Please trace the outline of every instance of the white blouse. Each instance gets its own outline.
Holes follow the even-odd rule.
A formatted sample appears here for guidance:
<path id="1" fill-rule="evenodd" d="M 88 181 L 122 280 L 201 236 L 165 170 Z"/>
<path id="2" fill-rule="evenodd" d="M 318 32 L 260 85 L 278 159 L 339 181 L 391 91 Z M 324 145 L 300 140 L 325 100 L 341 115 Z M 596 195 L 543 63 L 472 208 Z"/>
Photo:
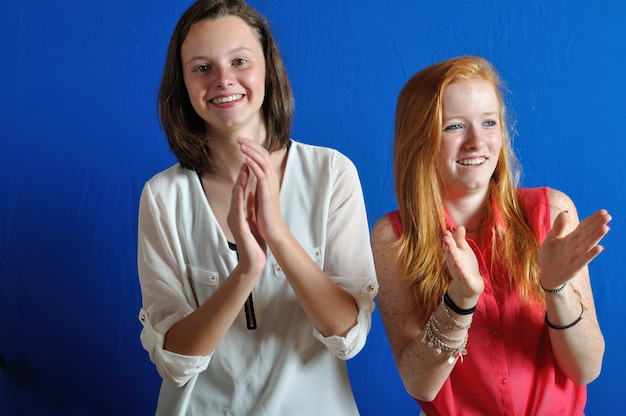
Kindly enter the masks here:
<path id="1" fill-rule="evenodd" d="M 156 415 L 358 415 L 344 360 L 354 357 L 363 347 L 370 328 L 374 297 L 378 289 L 370 246 L 369 231 L 361 186 L 356 169 L 351 161 L 336 150 L 303 144 L 292 140 L 280 193 L 282 215 L 293 235 L 327 275 L 354 297 L 359 309 L 357 323 L 345 337 L 321 335 L 308 320 L 280 267 L 270 252 L 263 272 L 252 292 L 258 329 L 247 330 L 244 309 L 211 356 L 184 356 L 163 349 L 165 335 L 172 325 L 189 314 L 209 297 L 228 277 L 237 264 L 237 254 L 231 249 L 209 206 L 196 173 L 176 165 L 156 175 L 145 184 L 140 200 L 138 244 L 138 267 L 143 303 L 139 318 L 143 326 L 140 339 L 163 380 Z"/>

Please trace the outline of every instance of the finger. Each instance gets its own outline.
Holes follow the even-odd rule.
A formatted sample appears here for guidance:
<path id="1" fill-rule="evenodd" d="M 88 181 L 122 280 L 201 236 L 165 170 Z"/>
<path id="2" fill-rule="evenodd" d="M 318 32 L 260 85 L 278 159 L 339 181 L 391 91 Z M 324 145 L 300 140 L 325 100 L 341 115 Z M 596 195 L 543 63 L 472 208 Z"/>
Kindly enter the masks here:
<path id="1" fill-rule="evenodd" d="M 442 239 L 444 246 L 445 251 L 448 252 L 456 248 L 456 243 L 452 234 L 449 230 L 445 230 L 447 231 L 444 231 Z"/>
<path id="2" fill-rule="evenodd" d="M 246 203 L 246 216 L 248 221 L 253 224 L 256 224 L 256 206 L 255 195 L 254 191 L 250 191 L 247 196 Z"/>
<path id="3" fill-rule="evenodd" d="M 613 218 L 604 210 L 600 210 L 586 218 L 581 222 L 575 231 L 579 233 L 579 245 L 586 251 L 597 245 L 603 237 L 607 234 L 610 229 L 608 222 Z"/>
<path id="4" fill-rule="evenodd" d="M 597 246 L 602 239 L 610 231 L 610 227 L 606 225 L 601 225 L 592 230 L 586 230 L 587 234 L 583 237 L 581 241 L 581 245 L 587 250 Z"/>
<path id="5" fill-rule="evenodd" d="M 263 146 L 252 140 L 244 137 L 242 137 L 241 136 L 237 138 L 237 142 L 241 145 L 245 145 L 252 148 L 256 147 L 260 147 L 262 148 Z"/>
<path id="6" fill-rule="evenodd" d="M 239 184 L 245 189 L 250 175 L 249 168 L 245 163 L 241 166 L 238 180 Z"/>
<path id="7" fill-rule="evenodd" d="M 237 180 L 236 187 L 241 190 L 242 196 L 242 198 L 245 197 L 245 191 L 248 185 L 248 184 L 250 177 L 250 171 L 248 166 L 244 163 L 241 167 L 238 179 Z"/>
<path id="8" fill-rule="evenodd" d="M 454 231 L 453 236 L 457 247 L 464 247 L 467 243 L 465 239 L 466 237 L 466 230 L 464 226 L 460 226 Z"/>
<path id="9" fill-rule="evenodd" d="M 604 223 L 608 223 L 612 218 L 608 211 L 604 209 L 600 209 L 589 216 L 584 220 L 598 221 Z"/>
<path id="10" fill-rule="evenodd" d="M 274 177 L 274 171 L 270 161 L 263 159 L 255 159 L 249 156 L 246 156 L 245 161 L 251 171 L 255 176 L 257 181 L 257 185 L 256 187 L 258 191 L 260 197 L 265 195 L 264 189 L 270 189 L 267 187 L 271 185 Z"/>
<path id="11" fill-rule="evenodd" d="M 252 141 L 247 139 L 239 138 L 238 141 L 240 145 L 240 149 L 245 156 L 249 157 L 262 166 L 266 165 L 269 161 L 269 152 L 262 146 Z"/>
<path id="12" fill-rule="evenodd" d="M 602 252 L 604 251 L 604 247 L 600 245 L 596 245 L 576 258 L 574 262 L 574 269 L 579 270 L 585 266 L 586 266 Z"/>
<path id="13" fill-rule="evenodd" d="M 566 211 L 561 211 L 555 219 L 551 230 L 549 231 L 548 238 L 557 238 L 562 237 L 566 230 L 567 226 L 569 213 Z"/>
<path id="14" fill-rule="evenodd" d="M 231 205 L 227 217 L 227 221 L 233 233 L 237 234 L 245 225 L 245 204 L 244 200 L 245 196 L 245 189 L 248 177 L 248 171 L 246 166 L 242 165 L 238 178 L 232 190 L 231 201 Z"/>
<path id="15" fill-rule="evenodd" d="M 592 214 L 587 217 L 581 221 L 579 227 L 583 230 L 593 230 L 608 224 L 608 222 L 613 218 L 604 210 L 599 210 Z"/>
<path id="16" fill-rule="evenodd" d="M 462 262 L 462 254 L 455 239 L 454 238 L 453 234 L 448 231 L 448 232 L 444 234 L 443 241 L 445 250 L 444 251 L 445 258 L 449 268 L 453 267 L 457 269 L 461 266 Z"/>
<path id="17" fill-rule="evenodd" d="M 248 179 L 248 175 L 249 175 L 247 166 L 244 163 L 241 167 L 239 174 L 232 191 L 231 201 L 235 202 L 235 207 L 237 208 L 242 206 L 243 198 Z"/>
<path id="18" fill-rule="evenodd" d="M 606 210 L 600 210 L 586 218 L 581 222 L 580 226 L 587 234 L 593 233 L 598 230 L 600 230 L 605 233 L 609 231 L 608 223 L 613 219 Z"/>
<path id="19" fill-rule="evenodd" d="M 257 182 L 261 181 L 265 181 L 266 176 L 266 171 L 265 166 L 260 163 L 256 160 L 248 156 L 246 156 L 245 161 L 249 168 L 256 177 L 257 178 Z"/>

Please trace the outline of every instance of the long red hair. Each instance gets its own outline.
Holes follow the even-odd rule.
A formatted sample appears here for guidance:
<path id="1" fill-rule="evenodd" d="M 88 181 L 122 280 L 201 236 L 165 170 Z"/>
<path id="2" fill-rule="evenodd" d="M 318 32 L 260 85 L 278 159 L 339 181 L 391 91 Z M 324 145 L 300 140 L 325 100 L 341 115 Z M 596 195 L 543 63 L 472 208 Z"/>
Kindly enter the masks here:
<path id="1" fill-rule="evenodd" d="M 503 142 L 497 166 L 490 182 L 489 197 L 501 214 L 504 221 L 504 229 L 493 221 L 493 211 L 491 204 L 487 204 L 488 223 L 492 225 L 495 235 L 493 259 L 499 258 L 508 272 L 510 285 L 516 287 L 524 301 L 543 301 L 543 294 L 540 289 L 538 258 L 539 244 L 522 211 L 517 196 L 520 168 L 512 149 L 511 138 L 507 125 L 506 113 L 500 77 L 493 66 L 483 58 L 467 56 L 448 60 L 431 66 L 417 73 L 405 84 L 398 97 L 395 122 L 394 161 L 395 191 L 403 228 L 403 232 L 396 246 L 403 276 L 413 289 L 418 306 L 425 320 L 436 308 L 451 279 L 445 263 L 441 236 L 446 227 L 443 206 L 443 185 L 437 173 L 436 161 L 441 142 L 442 124 L 442 98 L 445 88 L 452 83 L 478 77 L 486 80 L 494 86 L 500 106 L 500 120 Z"/>

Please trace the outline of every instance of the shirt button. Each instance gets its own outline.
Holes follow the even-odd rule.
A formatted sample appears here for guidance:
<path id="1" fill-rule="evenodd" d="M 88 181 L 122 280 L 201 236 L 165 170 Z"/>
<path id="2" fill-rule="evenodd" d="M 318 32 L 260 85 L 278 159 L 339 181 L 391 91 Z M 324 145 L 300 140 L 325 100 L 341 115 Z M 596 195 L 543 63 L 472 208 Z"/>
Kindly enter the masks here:
<path id="1" fill-rule="evenodd" d="M 499 382 L 501 383 L 499 384 L 507 384 L 508 382 L 508 378 L 504 377 L 502 377 Z"/>
<path id="2" fill-rule="evenodd" d="M 496 329 L 495 328 L 492 332 L 493 336 L 495 337 L 499 337 L 500 335 L 500 330 Z"/>
<path id="3" fill-rule="evenodd" d="M 372 292 L 374 289 L 374 285 L 368 285 L 367 290 L 368 292 Z"/>

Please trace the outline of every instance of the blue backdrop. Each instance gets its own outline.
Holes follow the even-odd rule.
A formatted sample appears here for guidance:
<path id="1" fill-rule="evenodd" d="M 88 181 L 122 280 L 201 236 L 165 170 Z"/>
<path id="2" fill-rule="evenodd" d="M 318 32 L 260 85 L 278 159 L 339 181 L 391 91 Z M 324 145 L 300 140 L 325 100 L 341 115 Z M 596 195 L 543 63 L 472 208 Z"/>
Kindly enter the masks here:
<path id="1" fill-rule="evenodd" d="M 0 4 L 0 415 L 152 415 L 160 380 L 139 341 L 140 294 L 136 269 L 136 230 L 140 188 L 150 176 L 174 163 L 156 119 L 155 101 L 167 44 L 178 17 L 191 4 L 189 0 L 110 0 L 105 2 L 16 0 Z M 612 231 L 604 242 L 607 250 L 590 265 L 600 323 L 607 342 L 602 375 L 589 386 L 588 415 L 618 414 L 625 403 L 623 391 L 626 361 L 624 319 L 625 280 L 621 244 L 625 239 L 625 137 L 621 124 L 626 113 L 624 63 L 626 59 L 626 5 L 623 1 L 463 0 L 432 1 L 316 0 L 252 0 L 252 4 L 268 17 L 281 46 L 296 96 L 295 140 L 338 148 L 354 161 L 361 175 L 370 223 L 395 207 L 392 171 L 393 118 L 397 93 L 411 75 L 429 64 L 454 56 L 477 53 L 493 61 L 510 88 L 509 104 L 517 122 L 514 146 L 524 167 L 524 186 L 550 185 L 571 195 L 583 217 L 604 206 L 613 214 Z M 417 415 L 418 407 L 402 388 L 377 311 L 364 352 L 348 363 L 354 390 L 362 415 Z"/>

